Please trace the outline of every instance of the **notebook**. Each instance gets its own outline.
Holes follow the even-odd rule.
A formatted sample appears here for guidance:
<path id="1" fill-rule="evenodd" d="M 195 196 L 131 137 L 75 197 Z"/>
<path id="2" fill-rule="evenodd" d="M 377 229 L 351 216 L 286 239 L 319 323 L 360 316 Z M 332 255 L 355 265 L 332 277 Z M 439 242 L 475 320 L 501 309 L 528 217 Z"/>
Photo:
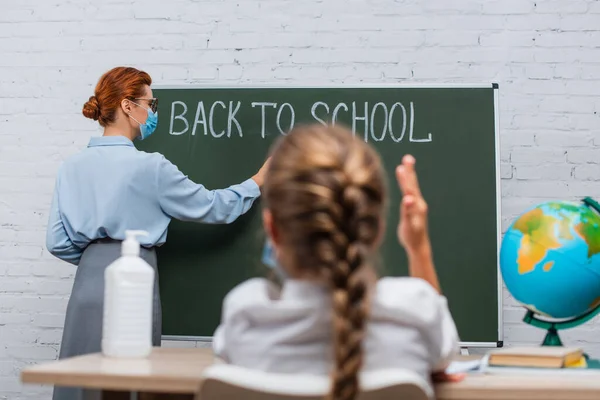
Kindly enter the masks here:
<path id="1" fill-rule="evenodd" d="M 542 368 L 586 368 L 586 362 L 582 348 L 574 347 L 542 346 L 538 347 L 519 347 L 505 348 L 491 351 L 486 364 L 491 367 L 519 367 Z"/>

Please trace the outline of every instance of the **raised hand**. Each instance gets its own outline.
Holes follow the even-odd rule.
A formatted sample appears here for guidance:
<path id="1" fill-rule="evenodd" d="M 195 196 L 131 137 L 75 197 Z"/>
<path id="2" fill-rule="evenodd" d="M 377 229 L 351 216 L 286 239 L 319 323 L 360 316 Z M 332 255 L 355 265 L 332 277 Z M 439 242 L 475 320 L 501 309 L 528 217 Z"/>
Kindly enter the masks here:
<path id="1" fill-rule="evenodd" d="M 256 183 L 259 187 L 262 187 L 264 180 L 265 175 L 271 160 L 270 156 L 265 162 L 261 168 L 259 170 L 252 178 Z"/>
<path id="2" fill-rule="evenodd" d="M 427 204 L 422 196 L 419 185 L 415 168 L 416 159 L 410 155 L 403 156 L 402 163 L 396 168 L 396 177 L 402 194 L 402 198 L 400 206 L 400 219 L 397 231 L 399 241 L 404 247 L 409 254 L 413 253 L 417 253 L 425 248 L 429 247 L 428 222 L 427 216 L 428 212 Z"/>

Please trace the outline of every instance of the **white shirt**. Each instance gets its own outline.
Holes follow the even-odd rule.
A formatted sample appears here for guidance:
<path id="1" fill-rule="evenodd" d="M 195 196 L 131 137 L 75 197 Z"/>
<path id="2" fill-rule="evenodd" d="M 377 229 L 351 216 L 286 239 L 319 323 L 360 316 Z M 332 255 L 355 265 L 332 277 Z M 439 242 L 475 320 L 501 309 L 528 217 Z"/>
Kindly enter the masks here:
<path id="1" fill-rule="evenodd" d="M 329 374 L 333 364 L 333 344 L 330 295 L 327 288 L 305 281 L 287 280 L 280 294 L 272 283 L 264 279 L 251 279 L 237 286 L 225 297 L 221 324 L 215 332 L 213 343 L 215 353 L 225 361 L 238 366 L 270 372 L 289 373 Z M 377 282 L 370 309 L 365 338 L 363 343 L 364 357 L 363 370 L 374 370 L 386 368 L 402 368 L 414 371 L 429 382 L 431 372 L 444 370 L 458 350 L 458 334 L 445 297 L 441 296 L 424 280 L 413 278 L 383 278 Z"/>

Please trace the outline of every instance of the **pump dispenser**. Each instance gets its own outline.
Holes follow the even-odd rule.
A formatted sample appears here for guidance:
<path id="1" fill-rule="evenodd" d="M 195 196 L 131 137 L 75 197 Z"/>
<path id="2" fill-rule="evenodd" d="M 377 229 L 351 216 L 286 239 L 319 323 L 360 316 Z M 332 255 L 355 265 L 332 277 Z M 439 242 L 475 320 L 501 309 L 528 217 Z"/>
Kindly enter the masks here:
<path id="1" fill-rule="evenodd" d="M 122 243 L 122 255 L 105 269 L 105 283 L 103 325 L 102 351 L 105 356 L 127 358 L 143 358 L 150 354 L 152 347 L 152 329 L 153 295 L 155 272 L 153 268 L 140 257 L 140 244 L 136 237 L 142 235 L 147 236 L 148 232 L 129 230 L 125 232 L 126 238 Z"/>

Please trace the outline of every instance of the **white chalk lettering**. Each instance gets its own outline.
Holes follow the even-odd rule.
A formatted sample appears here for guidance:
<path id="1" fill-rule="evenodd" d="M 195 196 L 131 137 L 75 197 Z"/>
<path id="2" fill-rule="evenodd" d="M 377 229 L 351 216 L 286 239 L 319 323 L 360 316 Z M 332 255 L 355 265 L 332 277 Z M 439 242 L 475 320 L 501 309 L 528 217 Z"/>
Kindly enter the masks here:
<path id="1" fill-rule="evenodd" d="M 289 103 L 285 103 L 280 106 L 278 111 L 277 114 L 277 118 L 276 123 L 279 130 L 282 135 L 286 135 L 289 131 L 293 129 L 295 121 L 295 115 L 294 108 Z M 290 111 L 290 124 L 288 129 L 284 130 L 282 129 L 281 124 L 281 118 L 282 112 L 285 107 L 288 107 Z"/>
<path id="2" fill-rule="evenodd" d="M 406 130 L 407 122 L 406 114 L 406 110 L 404 106 L 400 102 L 396 102 L 390 110 L 389 115 L 389 120 L 388 125 L 391 138 L 397 143 L 403 140 Z M 402 111 L 402 129 L 400 137 L 396 138 L 393 131 L 393 122 L 394 112 L 396 107 L 401 107 Z"/>
<path id="3" fill-rule="evenodd" d="M 413 101 L 399 102 L 370 101 L 361 101 L 331 103 L 319 100 L 305 105 L 310 107 L 310 117 L 315 123 L 325 126 L 341 123 L 350 124 L 353 135 L 359 135 L 365 141 L 400 143 L 405 140 L 415 143 L 427 143 L 433 141 L 433 133 L 419 129 L 415 133 L 416 106 Z M 256 119 L 241 113 L 242 100 L 225 101 L 217 100 L 204 104 L 204 101 L 198 101 L 193 121 L 190 105 L 183 101 L 172 101 L 169 125 L 169 135 L 177 136 L 189 133 L 193 136 L 202 135 L 218 138 L 237 136 L 243 138 L 243 123 L 253 123 Z M 261 128 L 260 134 L 263 139 L 267 139 L 267 133 L 274 134 L 271 130 L 276 129 L 282 135 L 286 135 L 296 125 L 296 110 L 290 102 L 282 102 L 255 101 L 250 103 L 253 108 L 260 108 Z M 242 115 L 250 121 L 239 119 Z M 268 115 L 270 107 L 275 111 Z M 306 108 L 302 113 L 306 116 Z"/>
<path id="4" fill-rule="evenodd" d="M 410 142 L 431 142 L 432 140 L 432 134 L 428 132 L 428 137 L 424 139 L 416 139 L 413 137 L 414 129 L 414 119 L 415 113 L 414 106 L 413 102 L 410 102 L 410 121 L 409 138 Z"/>
<path id="5" fill-rule="evenodd" d="M 265 107 L 269 106 L 270 107 L 276 108 L 277 104 L 278 103 L 264 102 L 252 102 L 251 104 L 253 108 L 259 106 L 261 107 L 261 137 L 264 139 L 266 135 L 265 128 L 265 124 L 266 114 Z"/>
<path id="6" fill-rule="evenodd" d="M 180 101 L 173 101 L 171 108 L 171 116 L 169 132 L 170 135 L 181 135 L 185 133 L 189 130 L 189 124 L 186 118 L 184 117 L 188 110 L 187 106 L 184 102 Z M 185 129 L 180 131 L 174 131 L 174 120 L 182 120 L 185 124 Z M 183 111 L 180 115 L 175 115 L 175 109 L 177 105 L 183 106 Z"/>
<path id="7" fill-rule="evenodd" d="M 357 116 L 356 102 L 352 102 L 352 130 L 354 135 L 356 135 L 356 121 L 364 121 L 364 139 L 366 143 L 368 140 L 368 133 L 369 129 L 368 118 L 368 102 L 364 102 L 364 116 L 362 117 Z"/>
<path id="8" fill-rule="evenodd" d="M 214 113 L 215 107 L 216 105 L 220 105 L 223 109 L 226 109 L 226 105 L 221 101 L 215 101 L 210 108 L 209 115 L 209 128 L 210 132 L 213 137 L 218 138 L 222 137 L 225 133 L 225 129 L 218 133 L 215 132 L 214 127 Z"/>
<path id="9" fill-rule="evenodd" d="M 326 103 L 319 101 L 315 103 L 314 103 L 311 109 L 311 113 L 314 119 L 322 124 L 322 125 L 327 126 L 327 122 L 319 118 L 316 114 L 316 110 L 318 106 L 324 106 L 328 116 L 329 112 L 329 107 Z"/>
<path id="10" fill-rule="evenodd" d="M 238 100 L 235 109 L 233 109 L 233 101 L 230 101 L 229 104 L 228 120 L 227 131 L 227 137 L 231 137 L 232 129 L 232 123 L 234 123 L 235 124 L 238 131 L 240 137 L 243 137 L 242 130 L 242 128 L 240 124 L 235 117 L 236 113 L 239 111 L 241 104 L 240 100 L 239 102 Z"/>
<path id="11" fill-rule="evenodd" d="M 203 101 L 199 101 L 198 104 L 196 113 L 195 118 L 194 127 L 193 125 L 192 135 L 196 134 L 197 125 L 202 123 L 204 130 L 204 135 L 208 134 L 206 119 L 206 115 L 204 107 Z M 202 119 L 198 119 L 200 118 L 200 113 Z"/>
<path id="12" fill-rule="evenodd" d="M 383 141 L 387 132 L 388 128 L 388 112 L 387 107 L 384 103 L 380 102 L 375 104 L 371 112 L 371 116 L 370 127 L 371 137 L 376 141 Z M 376 112 L 378 107 L 382 107 L 385 116 L 383 120 L 384 121 L 381 135 L 378 139 L 375 134 L 375 128 Z"/>
<path id="13" fill-rule="evenodd" d="M 335 125 L 337 121 L 337 117 L 340 109 L 343 108 L 344 108 L 346 112 L 349 110 L 349 109 L 345 103 L 339 103 L 335 108 L 332 115 L 332 124 Z"/>

